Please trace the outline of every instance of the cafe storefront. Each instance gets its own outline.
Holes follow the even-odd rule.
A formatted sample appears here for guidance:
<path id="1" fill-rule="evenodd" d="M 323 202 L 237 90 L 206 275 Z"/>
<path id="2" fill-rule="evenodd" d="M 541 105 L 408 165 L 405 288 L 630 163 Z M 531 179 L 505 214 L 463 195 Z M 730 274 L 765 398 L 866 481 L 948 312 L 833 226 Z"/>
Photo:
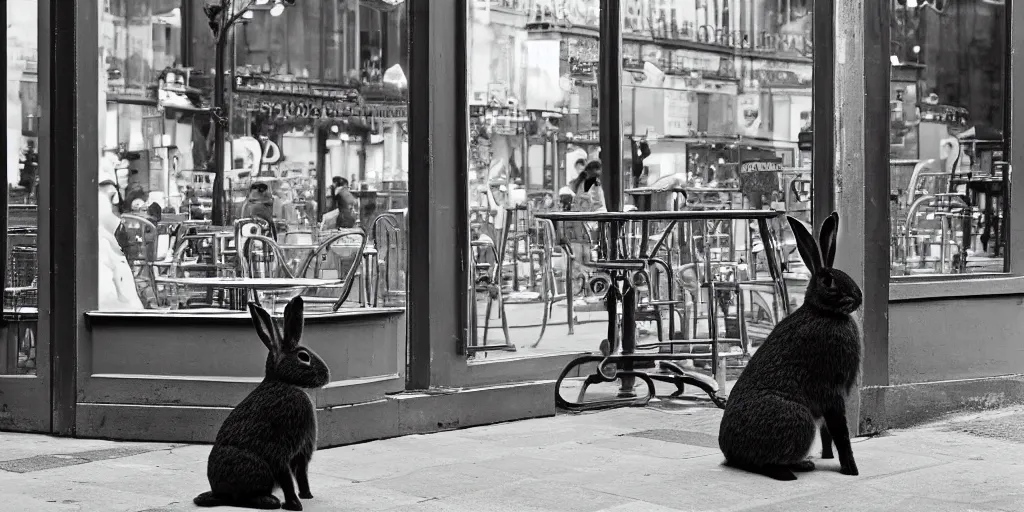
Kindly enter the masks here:
<path id="1" fill-rule="evenodd" d="M 273 311 L 298 293 L 310 304 L 304 339 L 332 368 L 332 383 L 315 393 L 323 446 L 555 414 L 555 378 L 571 359 L 597 350 L 608 333 L 601 274 L 586 266 L 591 239 L 554 240 L 539 215 L 580 205 L 578 172 L 600 159 L 604 202 L 609 210 L 642 207 L 633 188 L 663 186 L 673 194 L 660 208 L 711 211 L 758 208 L 781 209 L 809 222 L 837 209 L 842 219 L 838 262 L 865 290 L 861 318 L 866 354 L 856 416 L 861 434 L 906 425 L 947 411 L 1024 402 L 1021 298 L 1024 286 L 1024 219 L 1014 206 L 1013 98 L 1021 41 L 1010 2 L 719 0 L 665 3 L 583 0 L 402 1 L 398 0 L 210 0 L 80 1 L 63 10 L 55 0 L 11 0 L 7 18 L 24 22 L 7 36 L 7 176 L 3 322 L 0 340 L 0 429 L 116 439 L 207 442 L 228 412 L 261 378 L 264 356 L 243 306 L 254 299 Z M 683 237 L 676 247 L 680 309 L 635 318 L 638 339 L 699 337 L 717 329 L 743 340 L 721 360 L 738 364 L 770 331 L 781 309 L 772 294 L 711 295 L 700 279 L 735 280 L 734 274 L 687 273 L 708 254 L 748 254 L 730 273 L 761 267 L 765 249 L 757 230 L 730 220 L 711 243 Z M 798 306 L 807 275 L 779 227 L 787 300 Z M 721 379 L 724 395 L 736 374 L 699 364 L 693 369 Z M 964 72 L 948 65 L 967 54 L 982 56 Z M 966 34 L 974 22 L 986 26 L 979 43 Z M 223 104 L 213 93 L 217 75 L 225 77 Z M 214 55 L 219 37 L 225 37 L 223 59 Z"/>

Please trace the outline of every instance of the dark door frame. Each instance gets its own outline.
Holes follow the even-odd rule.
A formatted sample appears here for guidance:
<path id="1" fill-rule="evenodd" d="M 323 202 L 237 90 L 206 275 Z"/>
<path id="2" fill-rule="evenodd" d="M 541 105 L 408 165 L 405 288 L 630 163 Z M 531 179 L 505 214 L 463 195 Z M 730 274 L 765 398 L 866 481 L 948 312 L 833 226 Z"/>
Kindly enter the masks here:
<path id="1" fill-rule="evenodd" d="M 37 236 L 38 272 L 37 372 L 38 386 L 15 386 L 13 391 L 41 396 L 21 396 L 11 400 L 35 402 L 40 407 L 12 412 L 32 415 L 32 429 L 62 435 L 74 435 L 75 420 L 77 343 L 81 315 L 76 313 L 81 290 L 95 287 L 77 287 L 78 267 L 95 266 L 95 258 L 76 259 L 79 223 L 95 226 L 96 213 L 79 216 L 80 173 L 78 164 L 82 156 L 78 138 L 78 121 L 84 109 L 93 108 L 92 118 L 97 116 L 95 99 L 77 97 L 80 92 L 96 91 L 96 85 L 79 89 L 77 71 L 82 62 L 99 62 L 82 56 L 77 38 L 81 36 L 79 27 L 91 22 L 93 36 L 98 37 L 96 0 L 77 2 L 73 9 L 68 9 L 58 0 L 41 0 L 38 4 L 37 23 L 39 52 L 37 83 L 41 115 L 38 131 L 39 172 Z M 96 183 L 95 170 L 98 160 L 98 151 L 93 157 L 91 182 Z M 8 197 L 5 189 L 3 196 L 4 218 L 7 218 Z M 93 148 L 99 138 L 92 133 Z M 1 248 L 6 256 L 6 237 Z M 3 279 L 7 279 L 5 260 Z M 91 199 L 95 205 L 96 195 L 94 191 Z M 94 38 L 92 48 L 97 46 Z"/>
<path id="2" fill-rule="evenodd" d="M 812 66 L 812 222 L 817 233 L 817 225 L 833 211 L 835 206 L 834 173 L 834 158 L 835 144 L 832 136 L 835 127 L 834 116 L 835 105 L 834 82 L 835 59 L 834 50 L 834 37 L 835 33 L 834 20 L 834 1 L 818 0 L 813 5 L 812 45 L 813 49 Z"/>

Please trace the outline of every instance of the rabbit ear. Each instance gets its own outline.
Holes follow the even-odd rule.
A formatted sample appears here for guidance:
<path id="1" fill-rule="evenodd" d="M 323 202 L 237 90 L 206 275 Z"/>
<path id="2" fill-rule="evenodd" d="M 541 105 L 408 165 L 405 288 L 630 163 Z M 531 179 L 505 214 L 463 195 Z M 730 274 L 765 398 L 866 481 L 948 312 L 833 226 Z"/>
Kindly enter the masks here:
<path id="1" fill-rule="evenodd" d="M 288 349 L 293 348 L 300 342 L 302 334 L 304 322 L 304 304 L 301 296 L 296 296 L 286 305 L 284 315 L 284 330 L 282 340 L 283 348 Z"/>
<path id="2" fill-rule="evenodd" d="M 819 245 L 823 260 L 823 264 L 825 268 L 831 268 L 833 265 L 837 249 L 836 241 L 837 237 L 839 217 L 837 212 L 833 212 L 823 221 L 819 235 Z"/>
<path id="3" fill-rule="evenodd" d="M 248 306 L 253 323 L 259 337 L 271 352 L 277 352 L 280 350 L 277 329 L 269 313 L 254 302 L 249 302 Z"/>
<path id="4" fill-rule="evenodd" d="M 817 273 L 822 267 L 822 261 L 818 246 L 814 238 L 804 225 L 798 220 L 790 216 L 786 217 L 795 236 L 799 252 L 804 262 L 812 273 Z"/>

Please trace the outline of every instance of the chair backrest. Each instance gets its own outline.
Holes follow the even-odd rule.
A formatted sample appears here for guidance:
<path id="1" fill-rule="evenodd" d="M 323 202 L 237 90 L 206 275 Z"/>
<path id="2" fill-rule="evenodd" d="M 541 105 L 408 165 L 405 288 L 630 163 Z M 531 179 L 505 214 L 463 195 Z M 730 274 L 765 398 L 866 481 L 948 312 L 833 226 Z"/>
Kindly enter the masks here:
<path id="1" fill-rule="evenodd" d="M 954 181 L 954 178 L 961 174 L 965 174 L 970 175 L 970 170 L 966 173 L 961 173 L 960 170 L 961 159 L 963 158 L 963 149 L 959 141 L 949 144 L 950 150 L 949 154 L 943 163 L 943 170 L 948 176 L 946 192 L 953 193 L 957 186 Z"/>
<path id="2" fill-rule="evenodd" d="M 239 266 L 243 269 L 248 268 L 248 262 L 245 260 L 243 248 L 247 238 L 255 235 L 268 236 L 271 234 L 271 228 L 268 222 L 260 218 L 248 217 L 235 220 L 233 224 L 234 230 L 234 246 L 237 252 L 239 259 Z"/>
<path id="3" fill-rule="evenodd" d="M 908 205 L 912 204 L 921 196 L 940 192 L 939 187 L 935 184 L 939 179 L 948 176 L 941 168 L 940 160 L 934 159 L 930 159 L 924 161 L 918 162 L 913 169 L 906 191 L 907 196 L 906 203 Z"/>
<path id="4" fill-rule="evenodd" d="M 265 277 L 292 278 L 296 277 L 295 271 L 289 266 L 287 257 L 277 243 L 271 238 L 258 234 L 253 234 L 246 237 L 240 252 L 240 260 L 246 264 L 242 268 L 243 277 Z"/>
<path id="5" fill-rule="evenodd" d="M 333 270 L 339 273 L 336 277 L 342 280 L 341 290 L 333 305 L 332 310 L 337 312 L 347 299 L 351 289 L 357 269 L 360 267 L 363 253 L 367 244 L 367 234 L 362 228 L 350 228 L 321 232 L 323 241 L 312 251 L 308 255 L 299 267 L 295 275 L 301 277 L 322 278 L 322 273 L 326 270 Z M 327 261 L 334 264 L 323 265 L 322 261 Z"/>
<path id="6" fill-rule="evenodd" d="M 129 237 L 129 247 L 125 248 L 125 255 L 129 262 L 154 262 L 161 256 L 156 254 L 157 239 L 159 232 L 157 226 L 147 218 L 132 214 L 122 214 L 120 218 L 125 230 Z"/>
<path id="7" fill-rule="evenodd" d="M 402 270 L 405 264 L 405 245 L 403 235 L 402 225 L 397 216 L 389 213 L 382 213 L 373 221 L 369 235 L 370 241 L 378 252 L 378 262 L 383 262 L 384 272 L 374 272 L 376 281 L 373 288 L 387 300 L 393 289 L 401 287 L 404 276 Z M 384 282 L 383 290 L 379 285 L 382 278 Z"/>

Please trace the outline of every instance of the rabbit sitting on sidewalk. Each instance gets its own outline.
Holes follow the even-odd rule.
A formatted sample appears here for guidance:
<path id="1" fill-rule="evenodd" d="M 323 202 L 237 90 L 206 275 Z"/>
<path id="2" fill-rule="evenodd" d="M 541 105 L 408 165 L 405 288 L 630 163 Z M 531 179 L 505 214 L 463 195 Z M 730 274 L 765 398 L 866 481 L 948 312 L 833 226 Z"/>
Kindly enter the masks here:
<path id="1" fill-rule="evenodd" d="M 304 389 L 321 388 L 329 382 L 329 369 L 322 359 L 310 349 L 300 344 L 304 320 L 302 298 L 297 296 L 285 308 L 283 334 L 267 311 L 253 303 L 248 304 L 252 320 L 260 338 L 269 350 L 265 378 L 229 415 L 221 426 L 208 460 L 207 474 L 212 489 L 194 498 L 194 504 L 202 507 L 227 506 L 260 509 L 282 509 L 282 502 L 272 494 L 275 487 L 281 487 L 285 498 L 283 508 L 287 510 L 303 510 L 299 498 L 312 499 L 306 471 L 316 446 L 317 430 L 315 407 Z M 299 492 L 296 496 L 293 478 L 297 481 Z"/>
<path id="2" fill-rule="evenodd" d="M 837 448 L 842 474 L 857 475 L 858 471 L 852 452 L 846 417 L 846 399 L 855 383 L 862 357 L 859 329 L 851 316 L 862 304 L 862 293 L 857 284 L 845 273 L 832 267 L 836 253 L 836 240 L 839 218 L 834 212 L 821 224 L 820 248 L 809 231 L 797 219 L 788 218 L 802 258 L 812 274 L 803 305 L 777 324 L 764 343 L 752 357 L 730 393 L 720 427 L 719 444 L 729 466 L 765 475 L 778 480 L 796 480 L 795 471 L 808 471 L 814 469 L 814 463 L 807 459 L 820 423 L 824 458 L 832 458 L 832 441 Z"/>

